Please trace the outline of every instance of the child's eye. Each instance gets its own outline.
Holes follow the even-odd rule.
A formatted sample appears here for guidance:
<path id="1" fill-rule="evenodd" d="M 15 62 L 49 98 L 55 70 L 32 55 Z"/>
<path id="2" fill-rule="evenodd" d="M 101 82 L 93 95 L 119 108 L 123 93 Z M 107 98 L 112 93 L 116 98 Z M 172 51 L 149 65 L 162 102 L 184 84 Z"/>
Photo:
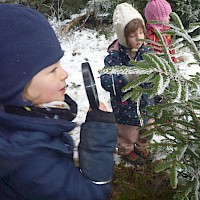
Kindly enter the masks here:
<path id="1" fill-rule="evenodd" d="M 134 35 L 130 35 L 130 38 L 134 38 L 136 36 Z"/>
<path id="2" fill-rule="evenodd" d="M 56 71 L 57 67 L 53 68 L 50 72 L 50 73 L 54 73 Z"/>

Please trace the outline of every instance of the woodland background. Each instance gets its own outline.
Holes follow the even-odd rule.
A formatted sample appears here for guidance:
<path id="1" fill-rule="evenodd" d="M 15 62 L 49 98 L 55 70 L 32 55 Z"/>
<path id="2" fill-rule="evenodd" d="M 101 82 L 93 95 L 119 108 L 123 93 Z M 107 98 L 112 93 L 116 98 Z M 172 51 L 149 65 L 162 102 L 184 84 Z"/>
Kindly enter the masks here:
<path id="1" fill-rule="evenodd" d="M 139 73 L 140 77 L 135 82 L 128 85 L 123 90 L 130 91 L 125 98 L 139 98 L 142 93 L 148 93 L 154 96 L 158 93 L 164 97 L 165 101 L 161 104 L 151 108 L 153 113 L 157 119 L 154 130 L 146 134 L 155 134 L 166 138 L 161 142 L 152 144 L 152 148 L 156 153 L 165 156 L 164 160 L 159 160 L 139 168 L 128 166 L 123 162 L 115 165 L 113 185 L 113 190 L 111 200 L 165 200 L 170 199 L 186 200 L 191 199 L 200 200 L 200 113 L 200 72 L 190 77 L 184 77 L 180 71 L 181 64 L 176 65 L 171 62 L 167 46 L 163 43 L 160 44 L 165 53 L 159 56 L 153 55 L 145 55 L 143 64 L 133 63 L 137 68 L 138 71 L 123 69 L 129 73 Z M 61 40 L 66 36 L 67 42 L 62 42 L 62 45 L 70 43 L 69 34 L 73 35 L 74 40 L 77 44 L 81 43 L 80 34 L 84 35 L 85 30 L 91 29 L 92 35 L 87 31 L 87 36 L 84 42 L 85 46 L 92 42 L 92 36 L 99 38 L 113 35 L 112 16 L 114 10 L 117 4 L 124 2 L 133 4 L 142 15 L 147 0 L 140 1 L 132 0 L 123 1 L 121 0 L 94 0 L 92 1 L 80 0 L 0 0 L 0 3 L 16 3 L 29 6 L 43 13 L 53 23 L 57 34 Z M 173 10 L 178 16 L 174 15 L 172 16 L 174 24 L 171 27 L 170 32 L 173 36 L 175 40 L 174 47 L 181 52 L 189 52 L 187 59 L 190 65 L 200 68 L 200 27 L 200 0 L 168 0 L 171 5 Z M 74 61 L 80 59 L 82 53 L 87 54 L 80 47 L 79 50 L 67 51 L 66 52 L 68 58 L 66 66 L 71 66 L 70 61 L 73 60 L 72 66 L 79 66 L 81 62 L 76 65 Z M 143 91 L 139 88 L 140 82 L 145 82 L 147 81 L 152 82 L 154 86 L 152 91 Z M 94 50 L 87 56 L 94 60 Z M 76 83 L 70 83 L 72 87 L 82 87 Z M 120 69 L 116 69 L 115 73 L 119 73 Z M 98 48 L 94 44 L 93 48 Z M 195 59 L 191 60 L 192 55 Z M 158 34 L 161 39 L 162 36 Z"/>
<path id="2" fill-rule="evenodd" d="M 115 8 L 118 3 L 126 2 L 134 5 L 137 10 L 143 15 L 143 11 L 148 0 L 108 0 L 68 0 L 0 0 L 0 3 L 15 3 L 27 5 L 43 13 L 48 17 L 50 16 L 52 17 L 54 16 L 61 20 L 70 19 L 73 14 L 79 14 L 83 12 L 84 9 L 90 16 L 87 22 L 90 22 L 95 27 L 104 23 L 108 24 L 112 24 L 112 15 Z M 173 12 L 176 12 L 179 16 L 186 29 L 188 27 L 189 23 L 198 21 L 200 18 L 200 0 L 167 0 L 171 5 Z"/>

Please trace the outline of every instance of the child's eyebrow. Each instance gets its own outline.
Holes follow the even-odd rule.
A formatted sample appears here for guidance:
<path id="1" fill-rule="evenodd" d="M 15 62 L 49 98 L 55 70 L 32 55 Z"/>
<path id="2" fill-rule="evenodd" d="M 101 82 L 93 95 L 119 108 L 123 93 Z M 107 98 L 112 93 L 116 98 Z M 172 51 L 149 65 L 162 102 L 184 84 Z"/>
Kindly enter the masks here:
<path id="1" fill-rule="evenodd" d="M 55 65 L 51 66 L 48 70 L 48 72 L 50 72 L 54 71 L 57 67 L 58 66 Z"/>

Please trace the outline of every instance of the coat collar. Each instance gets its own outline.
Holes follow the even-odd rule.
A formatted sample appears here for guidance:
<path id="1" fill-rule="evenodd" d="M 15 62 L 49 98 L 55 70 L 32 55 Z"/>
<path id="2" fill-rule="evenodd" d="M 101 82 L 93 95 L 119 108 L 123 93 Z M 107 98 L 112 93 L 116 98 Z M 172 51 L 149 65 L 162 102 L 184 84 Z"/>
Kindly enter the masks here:
<path id="1" fill-rule="evenodd" d="M 61 119 L 51 119 L 34 117 L 17 115 L 11 113 L 7 113 L 3 111 L 0 111 L 0 127 L 4 127 L 9 130 L 17 131 L 21 131 L 21 130 L 30 132 L 33 131 L 33 132 L 36 131 L 44 132 L 53 136 L 59 135 L 65 133 L 63 132 L 68 132 L 72 130 L 76 125 L 76 123 L 69 121 Z"/>

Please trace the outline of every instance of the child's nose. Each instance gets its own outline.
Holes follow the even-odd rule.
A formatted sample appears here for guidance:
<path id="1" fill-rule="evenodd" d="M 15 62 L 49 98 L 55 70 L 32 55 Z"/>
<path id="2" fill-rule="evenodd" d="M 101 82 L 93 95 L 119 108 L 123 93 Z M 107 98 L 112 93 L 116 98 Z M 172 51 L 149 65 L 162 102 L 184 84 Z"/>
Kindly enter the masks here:
<path id="1" fill-rule="evenodd" d="M 60 74 L 61 80 L 64 80 L 68 78 L 68 72 L 66 71 L 62 68 L 59 69 L 61 69 Z"/>
<path id="2" fill-rule="evenodd" d="M 136 36 L 137 41 L 139 38 L 140 40 L 140 35 L 139 34 L 137 35 Z"/>

